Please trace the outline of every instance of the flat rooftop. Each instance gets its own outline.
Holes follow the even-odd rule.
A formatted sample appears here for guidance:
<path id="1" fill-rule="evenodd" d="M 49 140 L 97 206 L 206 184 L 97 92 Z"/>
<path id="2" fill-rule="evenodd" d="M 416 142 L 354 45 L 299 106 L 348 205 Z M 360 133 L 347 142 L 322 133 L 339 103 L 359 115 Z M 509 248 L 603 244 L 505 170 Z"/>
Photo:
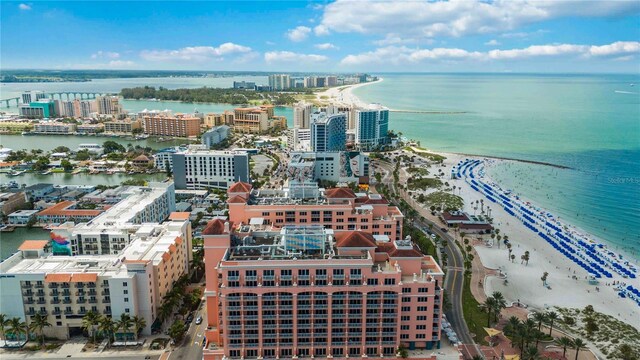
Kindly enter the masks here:
<path id="1" fill-rule="evenodd" d="M 109 275 L 113 276 L 122 273 L 126 276 L 126 268 L 123 264 L 129 261 L 151 261 L 156 265 L 160 263 L 164 254 L 177 242 L 184 241 L 180 238 L 182 222 L 167 222 L 160 224 L 141 224 L 133 236 L 131 241 L 119 254 L 107 255 L 85 255 L 69 256 L 49 255 L 45 257 L 24 259 L 19 251 L 0 265 L 0 270 L 5 274 L 21 274 L 96 273 L 100 276 Z"/>

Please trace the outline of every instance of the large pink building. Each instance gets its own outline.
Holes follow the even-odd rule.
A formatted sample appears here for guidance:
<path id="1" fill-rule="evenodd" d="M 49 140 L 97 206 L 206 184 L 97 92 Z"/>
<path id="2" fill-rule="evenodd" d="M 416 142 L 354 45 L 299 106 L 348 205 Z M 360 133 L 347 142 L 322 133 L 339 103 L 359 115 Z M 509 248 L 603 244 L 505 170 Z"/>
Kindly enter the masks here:
<path id="1" fill-rule="evenodd" d="M 213 219 L 203 231 L 207 282 L 205 292 L 208 316 L 207 344 L 204 353 L 204 360 L 233 359 L 349 358 L 358 357 L 394 358 L 401 344 L 409 349 L 431 349 L 439 346 L 442 311 L 442 284 L 444 274 L 432 257 L 423 255 L 411 240 L 402 240 L 400 235 L 374 236 L 370 227 L 367 231 L 331 229 L 328 223 L 288 223 L 280 227 L 266 226 L 257 222 L 240 225 Z M 234 211 L 231 206 L 230 218 L 240 218 Z M 416 358 L 427 359 L 432 357 L 424 355 Z"/>
<path id="2" fill-rule="evenodd" d="M 357 230 L 369 233 L 377 237 L 387 237 L 391 240 L 401 239 L 403 215 L 397 207 L 389 205 L 388 201 L 377 194 L 357 194 L 347 188 L 340 188 L 330 189 L 320 192 L 318 197 L 301 199 L 290 197 L 287 192 L 278 190 L 254 190 L 248 183 L 236 183 L 228 189 L 229 220 L 236 225 L 247 224 L 258 224 L 275 229 L 279 228 L 285 225 L 320 225 L 332 229 L 336 232 L 351 231 Z"/>

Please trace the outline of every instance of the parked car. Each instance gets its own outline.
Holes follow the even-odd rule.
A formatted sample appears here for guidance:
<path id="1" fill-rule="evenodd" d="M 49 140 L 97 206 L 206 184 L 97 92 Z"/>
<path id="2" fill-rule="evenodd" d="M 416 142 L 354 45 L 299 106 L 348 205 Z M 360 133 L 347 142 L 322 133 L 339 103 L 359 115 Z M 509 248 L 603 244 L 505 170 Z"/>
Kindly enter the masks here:
<path id="1" fill-rule="evenodd" d="M 186 322 L 188 323 L 192 322 L 194 318 L 193 315 L 194 314 L 189 314 L 187 318 L 186 317 Z"/>
<path id="2" fill-rule="evenodd" d="M 444 232 L 448 232 L 448 229 L 443 227 L 444 228 L 440 228 L 440 230 Z"/>
<path id="3" fill-rule="evenodd" d="M 198 316 L 195 322 L 196 326 L 197 325 L 201 324 L 203 320 L 201 316 Z"/>

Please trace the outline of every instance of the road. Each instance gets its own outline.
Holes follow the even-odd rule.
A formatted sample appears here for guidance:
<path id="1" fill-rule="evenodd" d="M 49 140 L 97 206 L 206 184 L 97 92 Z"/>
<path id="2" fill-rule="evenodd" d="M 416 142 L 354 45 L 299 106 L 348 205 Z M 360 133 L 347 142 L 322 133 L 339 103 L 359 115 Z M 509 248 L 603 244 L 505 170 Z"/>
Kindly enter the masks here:
<path id="1" fill-rule="evenodd" d="M 449 234 L 440 230 L 442 225 L 428 219 L 428 211 L 419 205 L 412 199 L 402 194 L 404 200 L 423 216 L 425 220 L 417 220 L 416 223 L 423 228 L 428 228 L 430 223 L 432 226 L 431 231 L 447 242 L 445 249 L 445 253 L 447 257 L 447 270 L 444 283 L 444 289 L 451 304 L 451 308 L 445 312 L 447 318 L 458 337 L 461 342 L 467 344 L 474 344 L 474 341 L 469 331 L 464 318 L 462 303 L 462 299 L 464 283 L 464 262 L 462 254 L 455 241 Z M 381 181 L 385 184 L 397 194 L 398 192 L 393 184 L 392 165 L 381 161 L 376 161 L 379 170 L 381 168 L 386 172 Z M 403 182 L 402 175 L 399 182 Z"/>
<path id="2" fill-rule="evenodd" d="M 203 300 L 198 310 L 194 314 L 194 320 L 189 324 L 189 328 L 181 346 L 177 347 L 170 353 L 168 358 L 169 360 L 173 359 L 198 360 L 202 359 L 203 353 L 202 343 L 204 340 L 204 333 L 206 329 L 206 311 L 205 313 L 206 306 L 204 300 Z M 195 320 L 198 316 L 202 316 L 203 322 L 198 325 L 195 324 Z"/>

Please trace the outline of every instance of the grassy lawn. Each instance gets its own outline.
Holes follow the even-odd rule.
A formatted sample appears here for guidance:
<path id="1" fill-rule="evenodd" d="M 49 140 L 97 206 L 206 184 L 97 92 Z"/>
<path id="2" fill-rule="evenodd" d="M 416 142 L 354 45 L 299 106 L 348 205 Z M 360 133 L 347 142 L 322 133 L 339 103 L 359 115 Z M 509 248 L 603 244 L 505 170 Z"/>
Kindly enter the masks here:
<path id="1" fill-rule="evenodd" d="M 483 328 L 486 327 L 488 314 L 484 313 L 479 310 L 479 304 L 472 294 L 470 288 L 470 278 L 465 277 L 462 300 L 462 303 L 465 321 L 471 333 L 476 335 L 474 339 L 480 344 L 487 345 L 487 343 L 484 339 L 485 332 Z"/>

